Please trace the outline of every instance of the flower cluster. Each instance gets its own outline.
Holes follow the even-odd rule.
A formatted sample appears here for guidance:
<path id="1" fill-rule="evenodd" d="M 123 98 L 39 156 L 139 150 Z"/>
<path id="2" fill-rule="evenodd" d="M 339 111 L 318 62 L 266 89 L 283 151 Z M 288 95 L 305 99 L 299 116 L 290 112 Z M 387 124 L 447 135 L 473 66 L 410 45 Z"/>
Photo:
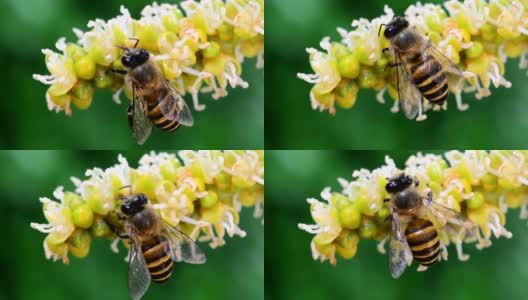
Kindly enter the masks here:
<path id="1" fill-rule="evenodd" d="M 264 151 L 238 150 L 236 151 L 179 151 L 180 161 L 176 155 L 165 153 L 152 153 L 144 155 L 140 160 L 138 168 L 132 168 L 124 157 L 119 154 L 117 165 L 106 169 L 94 168 L 86 171 L 87 179 L 83 180 L 73 177 L 71 179 L 75 187 L 74 191 L 65 191 L 61 185 L 53 193 L 58 202 L 45 197 L 39 199 L 43 204 L 44 215 L 49 224 L 30 223 L 32 228 L 48 234 L 44 240 L 44 250 L 47 258 L 62 259 L 65 264 L 69 262 L 68 253 L 80 258 L 88 255 L 92 238 L 104 238 L 113 239 L 112 248 L 116 253 L 119 240 L 114 231 L 121 221 L 115 212 L 119 213 L 120 197 L 133 193 L 141 193 L 145 194 L 162 219 L 198 241 L 209 241 L 209 245 L 213 248 L 224 245 L 226 233 L 230 238 L 236 235 L 244 237 L 246 233 L 238 227 L 241 207 L 255 207 L 255 217 L 263 216 L 264 176 Z"/>
<path id="2" fill-rule="evenodd" d="M 198 102 L 198 92 L 212 92 L 213 99 L 218 99 L 227 95 L 227 86 L 247 88 L 249 84 L 241 78 L 242 64 L 245 58 L 257 57 L 257 66 L 263 68 L 264 38 L 264 0 L 204 0 L 198 1 L 188 0 L 181 3 L 181 10 L 175 5 L 153 3 L 145 7 L 139 20 L 133 19 L 127 9 L 121 5 L 121 15 L 107 21 L 99 19 L 88 22 L 89 31 L 73 30 L 78 39 L 78 43 L 67 43 L 65 38 L 60 38 L 56 44 L 59 53 L 47 49 L 43 49 L 46 65 L 50 75 L 33 75 L 34 79 L 50 86 L 46 93 L 48 110 L 63 111 L 71 116 L 71 102 L 79 109 L 86 109 L 91 105 L 95 88 L 106 88 L 116 91 L 113 98 L 115 102 L 120 103 L 120 93 L 124 90 L 126 96 L 131 99 L 130 87 L 124 85 L 123 76 L 110 71 L 110 69 L 124 70 L 121 59 L 122 50 L 115 45 L 133 47 L 135 42 L 129 38 L 140 39 L 137 46 L 148 50 L 165 78 L 171 81 L 182 95 L 188 93 L 192 95 L 195 110 L 200 111 L 206 107 Z"/>
<path id="3" fill-rule="evenodd" d="M 466 110 L 468 105 L 462 102 L 461 92 L 475 93 L 477 100 L 491 95 L 490 86 L 511 88 L 511 84 L 504 76 L 507 58 L 520 58 L 520 68 L 528 68 L 528 5 L 525 1 L 513 0 L 463 0 L 449 0 L 443 4 L 444 8 L 440 5 L 418 3 L 409 7 L 405 12 L 405 16 L 411 25 L 425 35 L 445 55 L 464 72 L 465 81 L 461 85 L 449 87 L 456 97 L 457 109 Z M 385 103 L 384 96 L 386 91 L 394 101 L 391 111 L 395 113 L 399 111 L 396 72 L 393 68 L 387 68 L 388 63 L 394 63 L 394 57 L 388 53 L 383 53 L 383 49 L 390 46 L 389 40 L 377 35 L 381 25 L 389 23 L 394 16 L 393 10 L 386 6 L 384 15 L 372 20 L 360 19 L 352 22 L 352 32 L 341 28 L 337 30 L 341 37 L 341 42 L 332 41 L 327 36 L 319 44 L 324 51 L 308 48 L 311 66 L 315 74 L 306 74 L 298 73 L 298 77 L 314 85 L 310 93 L 312 107 L 321 111 L 328 110 L 331 114 L 335 114 L 335 104 L 346 109 L 350 108 L 355 104 L 359 88 L 378 90 L 376 99 L 381 103 Z M 424 111 L 433 108 L 426 100 Z M 427 117 L 423 116 L 417 120 L 423 120 Z"/>
<path id="4" fill-rule="evenodd" d="M 447 259 L 447 246 L 452 242 L 456 247 L 457 255 L 460 260 L 465 260 L 470 257 L 462 251 L 462 242 L 475 243 L 477 250 L 491 246 L 491 236 L 511 238 L 512 234 L 505 228 L 507 210 L 521 207 L 520 214 L 521 218 L 528 218 L 528 151 L 493 150 L 491 151 L 448 151 L 444 156 L 419 153 L 409 158 L 403 170 L 398 169 L 392 159 L 386 157 L 384 166 L 372 171 L 362 169 L 353 173 L 354 180 L 350 181 L 341 178 L 337 179 L 342 187 L 342 192 L 332 192 L 328 186 L 321 193 L 322 201 L 313 198 L 307 199 L 315 225 L 299 224 L 299 228 L 315 235 L 311 241 L 312 258 L 324 261 L 328 259 L 332 264 L 336 264 L 336 253 L 346 259 L 354 258 L 360 239 L 371 239 L 379 241 L 378 251 L 385 253 L 385 244 L 389 237 L 391 228 L 389 219 L 391 213 L 388 203 L 383 200 L 391 197 L 384 188 L 388 180 L 402 173 L 415 177 L 420 183 L 418 190 L 425 195 L 431 192 L 433 196 L 432 201 L 459 213 L 451 215 L 434 214 L 435 210 L 432 206 L 428 217 L 438 231 L 443 252 L 443 259 Z M 455 215 L 473 226 L 450 226 L 456 223 Z"/>

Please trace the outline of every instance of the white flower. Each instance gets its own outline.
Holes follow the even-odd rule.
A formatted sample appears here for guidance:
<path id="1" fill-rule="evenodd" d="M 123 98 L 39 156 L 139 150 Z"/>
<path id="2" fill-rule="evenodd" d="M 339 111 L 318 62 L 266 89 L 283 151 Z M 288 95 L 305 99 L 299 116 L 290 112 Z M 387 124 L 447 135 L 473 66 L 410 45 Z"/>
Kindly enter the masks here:
<path id="1" fill-rule="evenodd" d="M 264 185 L 264 166 L 260 159 L 259 154 L 255 151 L 250 150 L 244 151 L 241 155 L 235 151 L 230 150 L 225 152 L 231 154 L 236 158 L 236 162 L 234 163 L 232 167 L 224 167 L 224 171 L 229 174 L 242 178 L 250 182 L 255 182 L 259 184 Z"/>

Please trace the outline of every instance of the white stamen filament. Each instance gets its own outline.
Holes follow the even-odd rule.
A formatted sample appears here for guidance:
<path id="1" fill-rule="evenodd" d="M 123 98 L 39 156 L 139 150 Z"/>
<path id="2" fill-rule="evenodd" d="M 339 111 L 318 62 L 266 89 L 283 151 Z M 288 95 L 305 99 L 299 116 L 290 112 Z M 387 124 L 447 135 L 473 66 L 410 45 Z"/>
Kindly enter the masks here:
<path id="1" fill-rule="evenodd" d="M 118 244 L 121 240 L 120 238 L 117 238 L 112 241 L 114 242 L 112 242 L 110 247 L 112 252 L 117 253 L 115 254 L 119 253 Z"/>
<path id="2" fill-rule="evenodd" d="M 462 242 L 458 242 L 455 244 L 457 252 L 457 256 L 460 261 L 466 261 L 471 257 L 467 254 L 465 254 L 463 253 Z"/>
<path id="3" fill-rule="evenodd" d="M 323 231 L 320 225 L 314 224 L 313 225 L 309 224 L 298 224 L 298 228 L 312 234 L 317 234 L 322 232 Z"/>
<path id="4" fill-rule="evenodd" d="M 385 245 L 388 239 L 388 237 L 383 238 L 382 240 L 377 243 L 377 247 L 376 248 L 378 252 L 382 254 L 386 254 Z"/>

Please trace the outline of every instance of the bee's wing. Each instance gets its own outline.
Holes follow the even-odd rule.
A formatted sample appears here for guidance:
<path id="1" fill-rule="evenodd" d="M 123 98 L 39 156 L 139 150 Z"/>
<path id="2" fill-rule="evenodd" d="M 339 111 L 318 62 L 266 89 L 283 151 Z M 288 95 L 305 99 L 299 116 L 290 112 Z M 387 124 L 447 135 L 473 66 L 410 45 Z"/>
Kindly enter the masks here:
<path id="1" fill-rule="evenodd" d="M 133 102 L 129 108 L 129 124 L 132 130 L 132 133 L 138 144 L 141 145 L 147 140 L 151 133 L 152 129 L 152 123 L 148 118 L 147 113 L 145 107 L 145 102 L 143 99 L 143 94 L 140 88 L 133 84 Z"/>
<path id="2" fill-rule="evenodd" d="M 151 277 L 148 269 L 147 264 L 143 256 L 141 249 L 141 243 L 137 239 L 131 230 L 129 234 L 131 244 L 130 251 L 128 277 L 128 285 L 130 297 L 134 300 L 138 300 L 144 295 L 148 288 L 151 281 Z"/>
<path id="3" fill-rule="evenodd" d="M 179 123 L 185 126 L 192 126 L 194 122 L 191 111 L 182 96 L 178 92 L 174 86 L 167 80 L 163 78 L 163 83 L 165 87 L 164 91 L 159 94 L 158 101 L 158 105 L 162 114 L 167 120 L 172 121 L 176 120 Z"/>
<path id="4" fill-rule="evenodd" d="M 162 234 L 168 241 L 168 245 L 166 247 L 165 252 L 171 255 L 172 259 L 178 262 L 182 261 L 187 263 L 196 264 L 202 264 L 206 262 L 206 256 L 200 248 L 190 237 L 185 234 L 164 221 L 160 219 L 164 227 Z"/>
<path id="5" fill-rule="evenodd" d="M 397 213 L 393 212 L 392 215 L 391 227 L 392 225 L 389 247 L 389 267 L 391 274 L 393 278 L 399 278 L 406 268 L 411 255 L 407 243 L 399 217 Z"/>
<path id="6" fill-rule="evenodd" d="M 409 70 L 407 68 L 407 62 L 403 59 L 397 54 L 396 56 L 397 70 L 397 86 L 399 95 L 399 99 L 402 110 L 407 118 L 412 119 L 416 117 L 418 113 L 421 109 L 422 101 L 422 95 L 415 85 L 410 74 Z"/>
<path id="7" fill-rule="evenodd" d="M 472 221 L 458 212 L 454 210 L 436 202 L 432 200 L 431 196 L 423 199 L 424 206 L 428 209 L 430 213 L 440 221 L 442 222 L 441 226 L 446 226 L 448 222 L 452 225 L 463 227 L 467 229 L 473 229 L 476 225 Z"/>
<path id="8" fill-rule="evenodd" d="M 431 56 L 439 62 L 445 72 L 445 73 L 448 78 L 450 84 L 454 84 L 464 79 L 464 75 L 456 65 L 445 55 L 439 50 L 428 40 L 426 42 L 425 54 Z"/>

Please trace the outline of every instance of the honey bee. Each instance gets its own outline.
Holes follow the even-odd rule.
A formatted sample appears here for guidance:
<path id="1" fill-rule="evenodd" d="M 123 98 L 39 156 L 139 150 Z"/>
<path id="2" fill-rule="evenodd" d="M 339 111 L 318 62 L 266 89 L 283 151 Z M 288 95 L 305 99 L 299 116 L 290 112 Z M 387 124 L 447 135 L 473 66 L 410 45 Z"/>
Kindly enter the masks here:
<path id="1" fill-rule="evenodd" d="M 121 238 L 130 240 L 130 247 L 128 277 L 128 285 L 130 297 L 135 300 L 139 299 L 144 295 L 152 281 L 156 283 L 164 283 L 171 277 L 173 269 L 173 261 L 195 264 L 202 264 L 206 262 L 206 256 L 191 238 L 162 220 L 148 203 L 146 195 L 139 193 L 122 197 L 121 212 L 125 215 L 117 214 L 121 219 L 125 220 L 124 225 L 125 233 L 121 233 L 112 226 L 117 235 Z"/>
<path id="2" fill-rule="evenodd" d="M 395 57 L 395 63 L 388 66 L 393 67 L 397 67 L 397 86 L 400 104 L 405 115 L 410 119 L 421 116 L 423 111 L 423 98 L 427 99 L 431 104 L 439 106 L 443 105 L 448 97 L 450 84 L 456 85 L 464 78 L 463 73 L 457 68 L 455 64 L 440 51 L 433 46 L 431 42 L 415 29 L 409 26 L 409 22 L 403 17 L 396 17 L 388 24 L 382 24 L 379 29 L 379 35 L 383 26 L 385 26 L 384 37 L 390 41 L 391 48 L 385 48 L 383 52 L 391 50 Z"/>
<path id="3" fill-rule="evenodd" d="M 419 182 L 414 178 L 402 173 L 394 178 L 390 179 L 385 188 L 388 193 L 392 195 L 390 199 L 385 200 L 389 205 L 391 212 L 391 231 L 389 249 L 389 267 L 391 274 L 394 278 L 399 278 L 411 261 L 411 255 L 421 266 L 428 267 L 439 261 L 441 252 L 440 242 L 437 231 L 433 224 L 427 217 L 427 212 L 436 217 L 445 220 L 449 220 L 450 224 L 444 226 L 463 226 L 468 229 L 472 228 L 474 224 L 455 211 L 442 205 L 432 201 L 432 192 L 429 191 L 426 196 L 421 195 L 417 189 Z"/>
<path id="4" fill-rule="evenodd" d="M 163 77 L 158 67 L 150 58 L 150 54 L 148 50 L 136 47 L 139 42 L 139 39 L 131 39 L 137 41 L 132 49 L 122 46 L 116 46 L 124 50 L 121 60 L 123 65 L 128 70 L 111 70 L 114 72 L 125 75 L 125 84 L 132 88 L 133 96 L 133 101 L 128 110 L 128 115 L 129 125 L 137 143 L 141 145 L 146 141 L 150 134 L 154 125 L 165 131 L 175 131 L 180 125 L 189 126 L 193 126 L 193 119 L 192 114 L 186 103 L 173 85 Z"/>

